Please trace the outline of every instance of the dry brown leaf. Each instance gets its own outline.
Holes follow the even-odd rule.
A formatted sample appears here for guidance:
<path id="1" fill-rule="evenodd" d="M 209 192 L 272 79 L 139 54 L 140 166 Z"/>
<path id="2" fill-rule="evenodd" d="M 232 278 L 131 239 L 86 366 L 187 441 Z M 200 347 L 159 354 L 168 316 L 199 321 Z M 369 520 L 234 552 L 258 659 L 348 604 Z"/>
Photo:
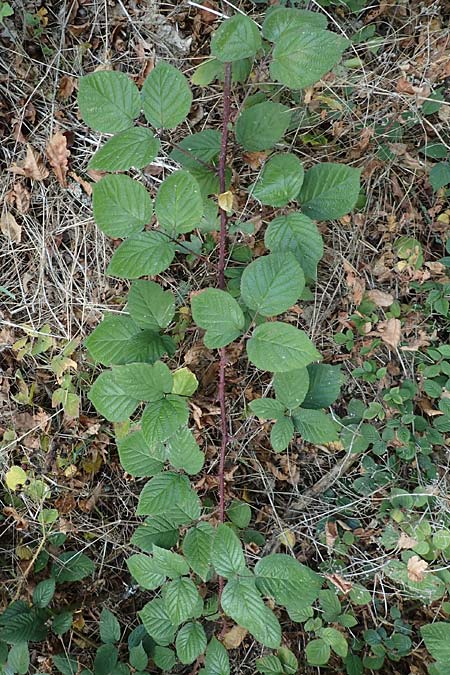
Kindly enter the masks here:
<path id="1" fill-rule="evenodd" d="M 71 171 L 70 171 L 68 175 L 76 181 L 82 188 L 88 196 L 92 196 L 92 184 L 78 176 L 75 172 Z"/>
<path id="2" fill-rule="evenodd" d="M 352 583 L 344 580 L 341 576 L 335 573 L 329 575 L 325 575 L 325 577 L 339 589 L 342 593 L 347 594 L 353 587 Z"/>
<path id="3" fill-rule="evenodd" d="M 59 84 L 58 91 L 58 97 L 63 100 L 69 98 L 73 92 L 75 87 L 75 79 L 70 76 L 64 75 L 61 79 Z"/>
<path id="4" fill-rule="evenodd" d="M 0 218 L 0 230 L 4 236 L 8 238 L 11 242 L 16 243 L 20 243 L 21 239 L 22 228 L 17 222 L 15 218 L 10 212 L 4 211 Z"/>
<path id="5" fill-rule="evenodd" d="M 433 417 L 434 416 L 439 416 L 444 414 L 444 412 L 434 408 L 433 407 L 430 400 L 426 398 L 420 398 L 417 402 L 422 411 L 429 416 Z"/>
<path id="6" fill-rule="evenodd" d="M 8 517 L 12 517 L 16 523 L 16 530 L 27 530 L 29 526 L 28 521 L 24 517 L 20 515 L 14 507 L 5 507 L 3 510 L 3 514 Z"/>
<path id="7" fill-rule="evenodd" d="M 22 184 L 22 183 L 18 182 L 14 184 L 13 189 L 16 207 L 20 214 L 25 214 L 29 210 L 30 204 L 30 194 L 27 188 Z"/>
<path id="8" fill-rule="evenodd" d="M 386 344 L 394 349 L 398 347 L 401 337 L 401 323 L 399 319 L 395 318 L 391 318 L 387 320 L 377 324 L 377 329 L 382 340 Z"/>
<path id="9" fill-rule="evenodd" d="M 257 170 L 261 168 L 265 161 L 268 155 L 268 152 L 248 152 L 243 154 L 243 158 L 244 162 L 252 168 L 252 169 Z"/>
<path id="10" fill-rule="evenodd" d="M 10 169 L 15 174 L 24 176 L 33 180 L 42 181 L 49 176 L 49 172 L 43 160 L 29 143 L 27 146 L 27 152 L 24 161 L 19 164 L 13 164 Z"/>
<path id="11" fill-rule="evenodd" d="M 346 281 L 347 285 L 351 291 L 353 303 L 357 306 L 361 304 L 365 291 L 365 282 L 357 278 L 357 272 L 355 269 L 348 261 L 344 260 L 343 265 L 346 275 Z"/>
<path id="12" fill-rule="evenodd" d="M 248 630 L 239 625 L 235 625 L 224 635 L 222 640 L 224 647 L 228 650 L 235 649 L 239 647 L 247 635 L 248 634 Z"/>
<path id="13" fill-rule="evenodd" d="M 329 553 L 333 548 L 335 542 L 338 537 L 338 532 L 337 527 L 335 522 L 331 521 L 327 521 L 325 525 L 325 529 L 326 543 Z"/>
<path id="14" fill-rule="evenodd" d="M 402 532 L 399 537 L 397 544 L 398 548 L 403 549 L 401 550 L 413 549 L 418 543 L 418 541 L 406 534 L 407 533 Z"/>
<path id="15" fill-rule="evenodd" d="M 67 139 L 65 135 L 58 131 L 51 138 L 46 148 L 46 154 L 57 179 L 62 187 L 67 187 L 67 182 L 66 178 L 68 169 L 68 159 L 70 155 L 70 152 L 67 147 Z"/>
<path id="16" fill-rule="evenodd" d="M 374 289 L 367 292 L 367 297 L 379 307 L 388 307 L 394 302 L 394 298 L 392 294 L 388 293 L 375 289 Z"/>
<path id="17" fill-rule="evenodd" d="M 415 555 L 408 559 L 407 568 L 407 575 L 410 581 L 417 582 L 423 581 L 425 577 L 425 573 L 428 568 L 428 563 L 416 555 Z"/>

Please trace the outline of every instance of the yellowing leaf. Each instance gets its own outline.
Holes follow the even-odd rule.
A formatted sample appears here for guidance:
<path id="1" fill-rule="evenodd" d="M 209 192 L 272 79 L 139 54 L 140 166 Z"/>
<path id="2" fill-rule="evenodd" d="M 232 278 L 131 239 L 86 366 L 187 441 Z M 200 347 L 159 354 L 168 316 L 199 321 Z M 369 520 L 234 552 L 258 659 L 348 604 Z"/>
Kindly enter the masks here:
<path id="1" fill-rule="evenodd" d="M 230 650 L 238 648 L 248 633 L 247 629 L 243 628 L 244 627 L 238 625 L 234 625 L 224 636 L 222 642 L 224 646 L 227 650 Z"/>
<path id="2" fill-rule="evenodd" d="M 285 546 L 287 548 L 293 548 L 296 542 L 296 538 L 294 532 L 293 532 L 289 530 L 284 530 L 279 536 L 278 538 L 281 543 L 281 545 Z"/>
<path id="3" fill-rule="evenodd" d="M 6 486 L 11 490 L 15 490 L 19 486 L 23 486 L 27 479 L 27 475 L 25 471 L 19 466 L 12 466 L 6 474 L 5 478 Z"/>
<path id="4" fill-rule="evenodd" d="M 227 191 L 218 195 L 218 203 L 220 208 L 225 211 L 229 214 L 233 214 L 233 195 L 231 191 Z"/>
<path id="5" fill-rule="evenodd" d="M 175 394 L 185 396 L 191 396 L 196 390 L 198 386 L 198 379 L 192 371 L 185 367 L 173 372 L 173 383 L 172 394 Z"/>

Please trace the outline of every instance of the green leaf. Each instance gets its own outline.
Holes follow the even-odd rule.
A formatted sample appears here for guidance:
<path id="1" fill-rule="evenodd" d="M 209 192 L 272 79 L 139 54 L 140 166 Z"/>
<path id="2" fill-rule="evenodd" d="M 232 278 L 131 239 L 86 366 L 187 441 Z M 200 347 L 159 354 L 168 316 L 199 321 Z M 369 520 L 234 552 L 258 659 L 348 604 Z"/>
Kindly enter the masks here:
<path id="1" fill-rule="evenodd" d="M 428 650 L 434 659 L 448 664 L 450 661 L 450 623 L 439 621 L 434 622 L 434 623 L 421 626 L 420 631 L 422 637 Z"/>
<path id="2" fill-rule="evenodd" d="M 105 607 L 100 614 L 100 625 L 99 623 L 100 636 L 103 643 L 109 644 L 117 642 L 120 640 L 121 632 L 120 625 L 114 614 Z"/>
<path id="3" fill-rule="evenodd" d="M 218 289 L 209 288 L 202 291 L 193 297 L 191 301 L 192 315 L 196 324 L 202 328 L 206 329 L 204 340 L 205 346 L 211 349 L 223 347 L 230 343 L 242 334 L 245 322 L 243 313 L 237 302 L 229 293 Z"/>
<path id="4" fill-rule="evenodd" d="M 159 188 L 155 203 L 155 211 L 159 223 L 171 236 L 175 237 L 180 234 L 189 232 L 200 225 L 204 210 L 203 201 L 199 185 L 195 178 L 187 170 L 180 170 L 174 172 L 165 179 Z"/>
<path id="5" fill-rule="evenodd" d="M 152 478 L 144 487 L 141 493 L 136 513 L 138 515 L 166 515 L 170 507 L 181 506 L 188 500 L 191 489 L 189 481 L 187 477 L 174 472 L 167 471 Z"/>
<path id="6" fill-rule="evenodd" d="M 165 456 L 165 451 L 163 446 L 159 445 L 154 448 L 150 448 L 147 444 L 140 430 L 126 436 L 118 442 L 118 450 L 121 463 L 124 470 L 132 476 L 137 477 L 150 477 L 160 473 L 164 466 Z"/>
<path id="7" fill-rule="evenodd" d="M 291 118 L 291 112 L 289 108 L 281 104 L 270 101 L 266 101 L 254 105 L 244 110 L 238 117 L 235 128 L 236 140 L 248 151 L 260 151 L 272 148 L 277 143 L 282 139 L 289 126 Z"/>
<path id="8" fill-rule="evenodd" d="M 308 391 L 309 385 L 309 373 L 308 369 L 313 366 L 307 368 L 303 368 L 280 373 L 276 373 L 273 380 L 273 384 L 277 400 L 285 407 L 291 410 L 296 408 L 302 404 Z"/>
<path id="9" fill-rule="evenodd" d="M 211 58 L 204 61 L 197 67 L 191 77 L 191 81 L 193 85 L 204 87 L 212 83 L 216 79 L 224 75 L 224 64 L 215 58 Z"/>
<path id="10" fill-rule="evenodd" d="M 78 92 L 78 103 L 83 120 L 92 128 L 102 132 L 115 133 L 125 130 L 132 126 L 134 119 L 140 115 L 140 100 L 138 88 L 129 77 L 123 73 L 115 71 L 99 71 L 80 78 Z"/>
<path id="11" fill-rule="evenodd" d="M 111 644 L 101 645 L 97 650 L 94 661 L 94 669 L 95 675 L 110 675 L 117 663 L 118 659 L 118 648 Z"/>
<path id="12" fill-rule="evenodd" d="M 110 370 L 102 373 L 97 377 L 88 394 L 88 398 L 93 404 L 98 412 L 109 421 L 118 422 L 128 419 L 133 413 L 139 404 L 139 400 L 131 397 L 124 391 L 117 381 L 115 370 Z"/>
<path id="13" fill-rule="evenodd" d="M 137 362 L 154 362 L 167 352 L 172 355 L 176 346 L 170 336 L 161 335 L 151 330 L 141 330 L 129 317 L 118 315 L 107 315 L 101 323 L 86 340 L 86 345 L 95 361 L 107 365 L 119 365 Z"/>
<path id="14" fill-rule="evenodd" d="M 107 269 L 107 275 L 128 279 L 136 279 L 142 276 L 159 274 L 169 267 L 175 255 L 175 245 L 162 232 L 152 231 L 146 231 L 134 235 L 124 241 L 114 253 Z"/>
<path id="15" fill-rule="evenodd" d="M 38 583 L 33 592 L 33 604 L 40 608 L 43 608 L 48 606 L 52 599 L 55 591 L 55 578 L 49 578 L 42 581 Z"/>
<path id="16" fill-rule="evenodd" d="M 308 29 L 302 33 L 295 26 L 281 34 L 274 48 L 272 60 L 270 64 L 270 74 L 273 79 L 293 89 L 299 89 L 311 86 L 317 82 L 336 65 L 349 43 L 347 39 L 335 33 L 326 30 L 316 29 Z"/>
<path id="17" fill-rule="evenodd" d="M 284 675 L 283 667 L 280 661 L 277 656 L 273 655 L 267 655 L 267 656 L 257 659 L 255 664 L 257 671 L 262 673 L 266 675 Z"/>
<path id="18" fill-rule="evenodd" d="M 55 579 L 56 583 L 73 582 L 82 580 L 84 578 L 93 574 L 95 570 L 95 566 L 92 560 L 81 552 L 69 551 L 62 552 L 52 565 L 51 574 Z"/>
<path id="19" fill-rule="evenodd" d="M 189 574 L 189 566 L 182 556 L 178 554 L 155 545 L 153 548 L 153 559 L 158 562 L 160 569 L 163 570 L 167 577 L 171 579 L 177 578 L 181 576 Z"/>
<path id="20" fill-rule="evenodd" d="M 160 598 L 155 598 L 146 604 L 138 614 L 148 634 L 154 639 L 157 644 L 165 646 L 173 642 L 176 628 L 171 621 L 167 613 L 164 601 Z"/>
<path id="21" fill-rule="evenodd" d="M 178 431 L 172 436 L 167 441 L 166 447 L 168 460 L 173 467 L 179 469 L 183 469 L 188 475 L 195 475 L 201 470 L 204 464 L 205 458 L 198 445 L 191 431 L 185 428 Z"/>
<path id="22" fill-rule="evenodd" d="M 241 289 L 242 299 L 249 308 L 256 311 L 264 316 L 273 316 L 283 313 L 295 304 L 304 289 L 305 281 L 303 271 L 292 253 L 288 252 L 271 253 L 271 254 L 257 258 L 245 268 L 241 278 Z"/>
<path id="23" fill-rule="evenodd" d="M 278 42 L 282 33 L 294 27 L 300 31 L 307 31 L 310 29 L 326 29 L 327 25 L 327 18 L 322 14 L 306 10 L 302 10 L 284 7 L 275 7 L 269 9 L 266 13 L 266 17 L 263 23 L 262 30 L 263 37 L 271 42 Z"/>
<path id="24" fill-rule="evenodd" d="M 172 389 L 173 383 L 172 373 L 166 364 L 160 361 L 158 361 L 152 365 L 147 363 L 135 363 L 117 366 L 112 369 L 116 384 L 131 398 L 146 401 L 153 402 L 163 398 L 164 394 L 170 393 Z"/>
<path id="25" fill-rule="evenodd" d="M 279 207 L 287 205 L 290 201 L 295 200 L 302 186 L 304 177 L 304 167 L 295 155 L 288 153 L 282 153 L 274 155 L 266 162 L 260 176 L 251 188 L 251 194 L 263 204 Z"/>
<path id="26" fill-rule="evenodd" d="M 347 657 L 348 649 L 348 644 L 343 634 L 336 629 L 332 627 L 323 628 L 320 634 L 322 639 L 330 646 L 337 655 L 343 658 Z"/>
<path id="27" fill-rule="evenodd" d="M 325 640 L 319 638 L 311 641 L 306 645 L 305 653 L 307 658 L 307 662 L 311 665 L 318 666 L 327 664 L 330 657 L 330 647 Z"/>
<path id="28" fill-rule="evenodd" d="M 65 611 L 60 613 L 53 616 L 52 625 L 52 630 L 54 634 L 59 636 L 64 634 L 70 630 L 72 625 L 73 620 L 73 616 L 72 612 Z"/>
<path id="29" fill-rule="evenodd" d="M 133 167 L 139 169 L 144 167 L 151 163 L 156 157 L 160 148 L 160 141 L 153 134 L 150 130 L 144 127 L 134 127 L 125 130 L 108 140 L 94 155 L 89 163 L 88 168 L 98 171 L 127 171 Z"/>
<path id="30" fill-rule="evenodd" d="M 248 17 L 242 14 L 237 14 L 225 20 L 214 33 L 211 42 L 211 54 L 222 62 L 231 62 L 254 56 L 261 47 L 261 37 L 256 23 Z"/>
<path id="31" fill-rule="evenodd" d="M 164 569 L 156 559 L 143 554 L 134 554 L 126 561 L 129 572 L 141 587 L 147 590 L 155 590 L 165 583 L 166 579 L 166 574 Z"/>
<path id="32" fill-rule="evenodd" d="M 285 408 L 283 404 L 277 400 L 268 398 L 259 398 L 250 402 L 249 407 L 252 412 L 259 418 L 265 420 L 276 420 L 284 416 Z"/>
<path id="33" fill-rule="evenodd" d="M 251 508 L 247 503 L 238 501 L 239 500 L 233 500 L 227 510 L 227 515 L 231 522 L 237 527 L 241 529 L 246 528 L 249 524 L 251 520 Z"/>
<path id="34" fill-rule="evenodd" d="M 93 213 L 96 224 L 106 234 L 115 238 L 126 238 L 142 230 L 146 224 L 150 222 L 152 214 L 152 202 L 146 189 L 141 183 L 124 175 L 110 175 L 105 177 L 93 186 Z"/>
<path id="35" fill-rule="evenodd" d="M 300 563 L 294 558 L 286 554 L 271 554 L 260 559 L 255 567 L 256 583 L 262 594 L 273 597 L 277 603 L 285 607 L 294 608 L 299 605 L 310 605 L 316 600 L 323 581 L 318 574 Z"/>
<path id="36" fill-rule="evenodd" d="M 332 442 L 338 440 L 338 434 L 336 424 L 329 415 L 320 410 L 315 410 L 299 408 L 293 415 L 293 420 L 295 428 L 303 440 L 315 444 L 320 444 Z"/>
<path id="37" fill-rule="evenodd" d="M 302 407 L 316 409 L 324 408 L 329 406 L 338 398 L 344 379 L 343 375 L 339 366 L 333 366 L 325 364 L 312 364 L 308 366 L 309 386 L 308 391 L 302 403 Z"/>
<path id="38" fill-rule="evenodd" d="M 52 656 L 53 664 L 58 671 L 64 675 L 76 675 L 79 671 L 79 666 L 77 660 L 65 654 L 58 654 Z"/>
<path id="39" fill-rule="evenodd" d="M 283 666 L 283 673 L 286 675 L 296 675 L 298 668 L 298 663 L 297 659 L 293 653 L 287 647 L 283 647 L 278 650 L 277 655 Z"/>
<path id="40" fill-rule="evenodd" d="M 230 666 L 228 654 L 224 646 L 213 636 L 206 650 L 204 675 L 230 675 Z"/>
<path id="41" fill-rule="evenodd" d="M 294 212 L 273 219 L 267 227 L 264 239 L 267 247 L 271 250 L 277 252 L 291 252 L 295 257 L 303 270 L 306 277 L 316 279 L 317 265 L 323 255 L 323 244 L 322 237 L 315 223 L 308 217 L 298 212 Z"/>
<path id="42" fill-rule="evenodd" d="M 142 86 L 142 103 L 144 114 L 148 122 L 158 129 L 173 129 L 187 117 L 192 103 L 192 94 L 187 80 L 180 71 L 168 63 L 160 62 L 150 73 Z"/>
<path id="43" fill-rule="evenodd" d="M 341 612 L 341 603 L 335 592 L 332 590 L 327 589 L 319 591 L 319 601 L 320 605 L 323 610 L 323 617 L 326 622 L 332 622 L 334 623 Z"/>
<path id="44" fill-rule="evenodd" d="M 275 452 L 281 452 L 287 449 L 294 436 L 294 425 L 290 417 L 283 417 L 276 421 L 271 430 L 270 439 L 272 447 Z"/>
<path id="45" fill-rule="evenodd" d="M 257 641 L 270 648 L 276 648 L 280 646 L 281 638 L 281 627 L 275 615 L 263 602 L 256 588 L 255 583 L 252 578 L 236 578 L 227 582 L 222 593 L 222 610 L 239 625 L 247 629 Z"/>
<path id="46" fill-rule="evenodd" d="M 154 446 L 169 439 L 181 427 L 187 423 L 189 415 L 189 410 L 185 399 L 178 396 L 169 395 L 164 398 L 150 403 L 146 407 L 142 417 L 142 431 L 145 439 L 150 446 Z"/>
<path id="47" fill-rule="evenodd" d="M 17 673 L 20 675 L 27 675 L 30 663 L 30 658 L 28 646 L 27 642 L 19 642 L 12 646 L 9 652 L 7 664 L 13 673 Z"/>
<path id="48" fill-rule="evenodd" d="M 41 641 L 45 639 L 47 634 L 47 629 L 45 625 L 47 614 L 40 609 L 32 607 L 22 601 L 13 601 L 0 616 L 0 639 L 6 642 L 13 644 L 30 641 L 35 642 Z"/>
<path id="49" fill-rule="evenodd" d="M 181 628 L 177 635 L 175 644 L 178 658 L 182 664 L 192 664 L 205 650 L 207 643 L 207 638 L 203 626 L 197 622 L 189 622 Z"/>
<path id="50" fill-rule="evenodd" d="M 204 163 L 212 165 L 219 156 L 221 145 L 221 135 L 219 131 L 212 129 L 207 129 L 187 136 L 180 141 L 170 154 L 171 159 L 187 169 L 200 169 L 205 168 Z"/>
<path id="51" fill-rule="evenodd" d="M 210 523 L 206 522 L 200 522 L 193 528 L 189 529 L 184 538 L 183 543 L 183 553 L 192 570 L 205 581 L 210 567 L 212 543 L 215 532 Z"/>
<path id="52" fill-rule="evenodd" d="M 184 577 L 180 577 L 167 584 L 164 588 L 164 600 L 167 613 L 172 623 L 177 626 L 193 616 L 199 601 L 199 595 L 195 584 L 191 579 Z"/>
<path id="53" fill-rule="evenodd" d="M 357 169 L 341 164 L 324 162 L 314 166 L 306 172 L 302 188 L 298 196 L 303 212 L 308 216 L 317 220 L 326 220 L 337 219 L 347 214 L 355 207 L 360 191 L 360 181 L 361 169 Z"/>
<path id="54" fill-rule="evenodd" d="M 198 387 L 198 380 L 195 374 L 186 367 L 182 367 L 173 373 L 173 384 L 172 393 L 182 396 L 192 396 Z"/>
<path id="55" fill-rule="evenodd" d="M 268 322 L 257 327 L 254 331 L 252 336 L 247 343 L 247 352 L 249 360 L 259 369 L 274 372 L 283 372 L 304 367 L 313 361 L 319 360 L 321 357 L 311 341 L 304 332 L 291 325 L 280 322 Z"/>
<path id="56" fill-rule="evenodd" d="M 156 666 L 165 672 L 171 671 L 174 666 L 176 662 L 175 652 L 171 649 L 166 647 L 156 646 L 154 650 L 153 656 L 153 660 Z"/>
<path id="57" fill-rule="evenodd" d="M 139 671 L 143 671 L 147 668 L 148 662 L 148 656 L 142 643 L 141 643 L 129 649 L 129 662 L 132 667 Z"/>
<path id="58" fill-rule="evenodd" d="M 237 575 L 245 570 L 245 559 L 241 543 L 236 535 L 231 528 L 222 523 L 217 528 L 212 547 L 211 561 L 218 575 L 228 578 Z"/>
<path id="59" fill-rule="evenodd" d="M 441 188 L 449 184 L 450 184 L 450 162 L 440 162 L 432 167 L 430 171 L 429 178 L 430 183 L 434 191 L 437 192 Z"/>
<path id="60" fill-rule="evenodd" d="M 131 544 L 148 553 L 152 552 L 154 544 L 163 547 L 168 548 L 176 545 L 178 538 L 178 524 L 171 519 L 168 519 L 163 516 L 147 518 L 143 525 L 139 526 L 135 531 L 131 538 Z"/>
<path id="61" fill-rule="evenodd" d="M 137 280 L 132 283 L 127 300 L 127 309 L 133 319 L 139 327 L 156 331 L 166 328 L 172 320 L 175 312 L 175 299 L 172 292 L 163 290 L 160 285 L 152 281 L 142 280 Z"/>

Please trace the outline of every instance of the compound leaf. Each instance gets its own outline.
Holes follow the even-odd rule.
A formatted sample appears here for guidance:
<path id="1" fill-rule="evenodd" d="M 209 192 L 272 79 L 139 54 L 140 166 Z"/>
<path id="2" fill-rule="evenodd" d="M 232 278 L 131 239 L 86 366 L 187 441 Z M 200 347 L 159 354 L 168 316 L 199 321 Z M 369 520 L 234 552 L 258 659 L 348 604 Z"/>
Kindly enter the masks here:
<path id="1" fill-rule="evenodd" d="M 142 431 L 136 431 L 122 438 L 117 444 L 121 465 L 126 472 L 135 477 L 150 477 L 159 473 L 162 469 L 164 465 L 164 451 L 159 447 L 150 449 L 144 438 Z"/>

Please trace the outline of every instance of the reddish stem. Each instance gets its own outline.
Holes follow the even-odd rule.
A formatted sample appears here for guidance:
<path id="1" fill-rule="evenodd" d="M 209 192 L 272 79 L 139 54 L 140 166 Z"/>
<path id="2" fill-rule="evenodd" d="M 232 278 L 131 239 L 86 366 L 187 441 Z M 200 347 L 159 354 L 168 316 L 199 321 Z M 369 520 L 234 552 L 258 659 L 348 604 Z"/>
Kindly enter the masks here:
<path id="1" fill-rule="evenodd" d="M 220 352 L 219 377 L 219 388 L 218 392 L 221 422 L 221 443 L 218 478 L 219 486 L 219 513 L 220 521 L 224 523 L 225 515 L 225 460 L 229 438 L 226 400 L 225 391 L 225 372 L 227 360 L 225 347 L 221 347 Z M 226 163 L 228 144 L 228 126 L 230 117 L 231 99 L 231 64 L 225 64 L 224 88 L 223 93 L 223 121 L 218 170 L 220 193 L 224 193 L 226 189 Z M 220 229 L 218 275 L 218 285 L 220 289 L 225 289 L 225 279 L 224 275 L 226 260 L 226 249 L 228 214 L 224 209 L 220 208 Z M 219 603 L 224 585 L 223 577 L 219 577 Z"/>

